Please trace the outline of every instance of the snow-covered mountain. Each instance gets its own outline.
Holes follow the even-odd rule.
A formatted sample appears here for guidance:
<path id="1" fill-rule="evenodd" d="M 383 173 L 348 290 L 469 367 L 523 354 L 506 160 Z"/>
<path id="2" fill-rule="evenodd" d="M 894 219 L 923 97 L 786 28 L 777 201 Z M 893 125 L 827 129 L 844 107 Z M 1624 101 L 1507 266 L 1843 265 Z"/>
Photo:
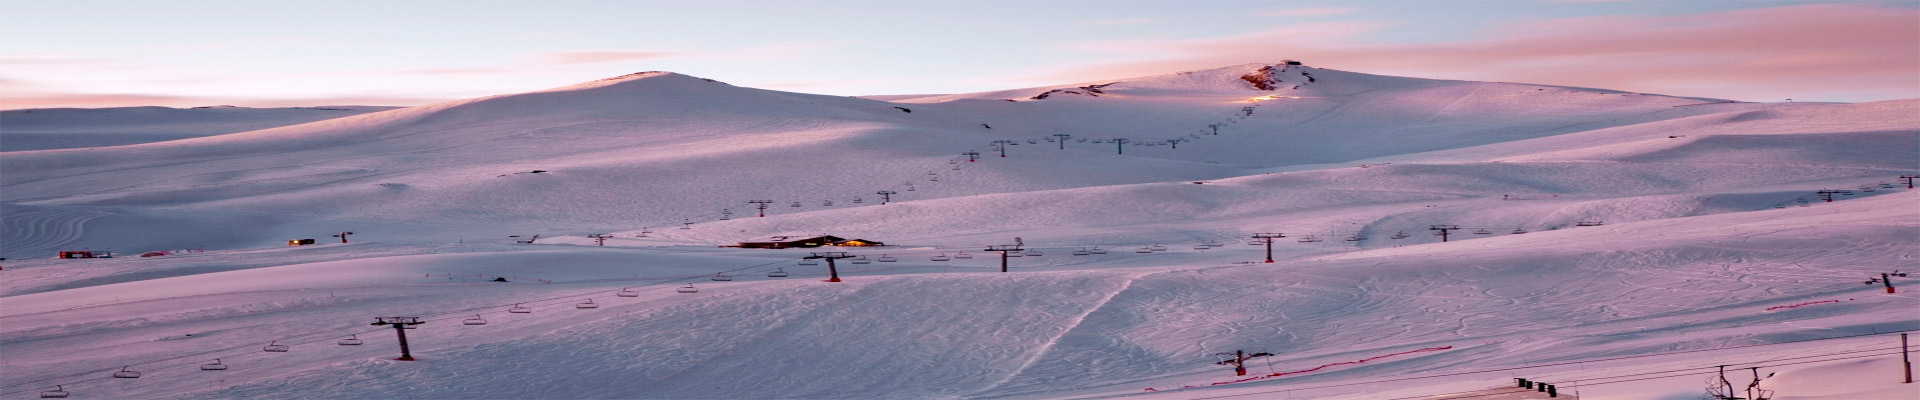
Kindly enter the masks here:
<path id="1" fill-rule="evenodd" d="M 447 102 L 224 135 L 125 146 L 6 152 L 0 156 L 0 250 L 7 259 L 0 349 L 10 360 L 0 393 L 22 394 L 65 382 L 117 397 L 381 397 L 412 389 L 434 398 L 881 398 L 1298 395 L 1310 398 L 1389 398 L 1486 389 L 1511 382 L 1506 366 L 1555 382 L 1594 381 L 1646 368 L 1692 368 L 1834 352 L 1875 337 L 1775 345 L 1799 340 L 1920 328 L 1911 294 L 1876 294 L 1860 280 L 1920 259 L 1920 209 L 1896 178 L 1920 170 L 1920 99 L 1855 104 L 1751 103 L 1581 88 L 1383 76 L 1281 63 L 1251 64 L 1155 76 L 968 94 L 855 98 L 760 90 L 674 73 L 646 72 L 540 91 Z M 715 248 L 738 241 L 806 233 L 870 239 L 896 245 L 853 253 L 903 261 L 838 265 L 850 282 L 819 284 L 826 270 L 796 260 L 806 252 Z M 387 363 L 391 332 L 365 329 L 370 316 L 431 315 L 414 347 L 432 362 Z M 1272 350 L 1272 377 L 1225 385 L 1214 352 Z M 54 250 L 110 248 L 123 252 L 190 248 L 210 251 L 143 259 L 51 260 Z M 1672 397 L 1679 386 L 1598 384 L 1582 395 L 1598 398 Z M 1015 272 L 1002 276 L 983 247 L 1017 238 L 1045 255 L 1013 259 Z M 107 366 L 140 364 L 177 370 L 135 379 L 104 378 Z M 242 366 L 216 379 L 190 366 L 229 352 Z M 355 232 L 347 245 L 275 247 L 345 231 Z M 1258 232 L 1284 233 L 1267 265 L 1262 247 L 1243 244 Z M 1366 381 L 1446 373 L 1465 377 L 1369 386 Z M 1839 396 L 1899 393 L 1900 388 L 1863 384 Z M 294 352 L 265 355 L 256 348 L 274 340 L 297 345 Z M 364 348 L 330 344 L 355 332 L 370 339 Z M 1674 352 L 1766 344 L 1758 352 Z M 1796 376 L 1851 371 L 1821 364 Z M 690 282 L 704 290 L 690 296 L 669 290 Z M 508 313 L 513 302 L 539 307 L 535 313 Z M 78 357 L 59 350 L 78 346 L 102 349 Z M 1827 204 L 1815 192 L 1850 188 Z M 771 200 L 763 219 L 749 200 Z M 806 279 L 764 277 L 775 268 Z M 576 309 L 587 298 L 607 308 Z M 589 234 L 612 234 L 595 248 Z"/>

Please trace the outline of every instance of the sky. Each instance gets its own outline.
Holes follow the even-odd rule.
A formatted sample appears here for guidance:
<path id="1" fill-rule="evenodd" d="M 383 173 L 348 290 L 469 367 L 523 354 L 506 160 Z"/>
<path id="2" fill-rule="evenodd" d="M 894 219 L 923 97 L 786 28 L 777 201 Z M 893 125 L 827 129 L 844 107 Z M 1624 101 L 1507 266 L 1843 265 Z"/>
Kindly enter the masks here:
<path id="1" fill-rule="evenodd" d="M 933 1 L 909 0 L 797 1 L 170 1 L 0 0 L 0 109 L 61 107 L 407 105 L 543 89 L 642 71 L 665 70 L 756 88 L 833 95 L 946 94 L 1056 85 L 1291 59 L 1313 67 L 1409 77 L 1562 85 L 1736 100 L 1861 102 L 1920 97 L 1920 1 L 1409 1 Z"/>

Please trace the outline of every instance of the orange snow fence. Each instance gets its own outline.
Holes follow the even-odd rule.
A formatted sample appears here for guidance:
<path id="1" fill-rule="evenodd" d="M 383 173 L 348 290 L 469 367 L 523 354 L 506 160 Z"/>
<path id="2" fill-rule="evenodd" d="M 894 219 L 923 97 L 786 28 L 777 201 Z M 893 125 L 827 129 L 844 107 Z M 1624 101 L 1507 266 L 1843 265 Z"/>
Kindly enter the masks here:
<path id="1" fill-rule="evenodd" d="M 1820 301 L 1807 302 L 1789 305 L 1769 307 L 1765 311 L 1770 311 L 1778 309 L 1790 309 L 1804 306 L 1827 303 L 1837 303 L 1841 300 L 1824 300 Z"/>
<path id="2" fill-rule="evenodd" d="M 1438 351 L 1451 349 L 1453 346 L 1440 346 L 1413 350 L 1377 356 L 1354 361 L 1341 362 L 1326 364 L 1313 368 L 1293 371 L 1270 373 L 1269 375 L 1252 377 L 1229 381 L 1211 383 L 1210 385 L 1221 385 L 1238 383 L 1282 376 L 1315 372 L 1329 367 L 1353 364 L 1359 364 L 1375 360 L 1407 354 Z M 1159 391 L 1159 389 L 1151 388 L 1146 388 L 1145 391 Z M 1196 387 L 1189 385 L 1183 385 L 1181 389 Z"/>

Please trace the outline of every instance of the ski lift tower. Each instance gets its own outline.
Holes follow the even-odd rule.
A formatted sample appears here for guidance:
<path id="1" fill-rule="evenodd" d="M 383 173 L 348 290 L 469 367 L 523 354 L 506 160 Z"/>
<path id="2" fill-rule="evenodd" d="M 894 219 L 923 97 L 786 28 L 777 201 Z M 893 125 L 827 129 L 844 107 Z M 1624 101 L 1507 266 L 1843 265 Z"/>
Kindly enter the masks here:
<path id="1" fill-rule="evenodd" d="M 969 151 L 961 154 L 968 156 L 968 162 L 976 162 L 978 157 L 980 153 L 976 151 Z"/>
<path id="2" fill-rule="evenodd" d="M 416 359 L 411 356 L 409 347 L 406 339 L 405 330 L 410 329 L 418 329 L 413 326 L 425 323 L 417 317 L 378 317 L 375 323 L 370 324 L 376 326 L 391 325 L 396 331 L 402 354 L 402 356 L 393 360 L 408 361 L 415 361 Z"/>
<path id="3" fill-rule="evenodd" d="M 996 140 L 991 143 L 999 153 L 1000 157 L 1006 158 L 1006 146 L 1015 142 L 1012 140 Z"/>
<path id="4" fill-rule="evenodd" d="M 606 239 L 614 237 L 613 235 L 609 234 L 593 234 L 586 236 L 596 240 L 596 246 L 603 246 Z"/>
<path id="5" fill-rule="evenodd" d="M 845 252 L 815 252 L 808 256 L 802 259 L 825 259 L 829 267 L 830 277 L 826 282 L 841 282 L 837 274 L 837 268 L 834 260 L 854 257 Z"/>
<path id="6" fill-rule="evenodd" d="M 1920 179 L 1920 175 L 1906 174 L 1908 175 L 1900 175 L 1898 178 L 1905 182 L 1908 189 L 1915 189 L 1914 182 L 1915 179 Z"/>
<path id="7" fill-rule="evenodd" d="M 1276 238 L 1284 238 L 1285 236 L 1280 233 L 1257 233 L 1252 235 L 1252 238 L 1261 240 L 1266 245 L 1266 254 L 1265 263 L 1273 263 L 1275 262 L 1272 255 L 1273 244 Z"/>
<path id="8" fill-rule="evenodd" d="M 1461 229 L 1456 225 L 1431 225 L 1430 230 L 1438 231 L 1444 242 L 1448 241 L 1450 231 Z"/>
<path id="9" fill-rule="evenodd" d="M 1025 250 L 1019 245 L 993 245 L 995 246 L 990 246 L 984 251 L 993 252 L 1000 252 L 1000 260 L 1001 272 L 1008 272 L 1008 252 L 1017 252 Z"/>
<path id="10" fill-rule="evenodd" d="M 1211 124 L 1209 125 L 1208 125 L 1212 132 L 1210 133 L 1213 135 L 1218 135 L 1218 128 L 1219 128 L 1224 124 Z"/>
<path id="11" fill-rule="evenodd" d="M 1117 154 L 1124 154 L 1124 145 L 1130 141 L 1124 138 L 1117 138 L 1112 140 L 1115 144 L 1116 142 Z"/>
<path id="12" fill-rule="evenodd" d="M 1243 350 L 1236 350 L 1235 352 L 1227 353 L 1218 353 L 1215 355 L 1233 356 L 1233 359 L 1217 362 L 1218 365 L 1230 365 L 1234 367 L 1237 376 L 1242 376 L 1246 375 L 1245 361 L 1258 357 L 1272 356 L 1273 354 L 1265 352 L 1257 352 L 1252 354 L 1248 354 Z"/>
<path id="13" fill-rule="evenodd" d="M 339 238 L 343 241 L 340 243 L 348 243 L 348 236 L 354 234 L 354 232 L 342 232 L 330 236 Z"/>
<path id="14" fill-rule="evenodd" d="M 883 205 L 888 203 L 890 200 L 890 195 L 898 193 L 891 190 L 882 190 L 875 193 L 883 197 Z"/>
<path id="15" fill-rule="evenodd" d="M 769 204 L 773 203 L 772 200 L 751 200 L 746 203 L 754 204 L 757 206 L 758 212 L 758 217 L 765 217 L 765 211 Z"/>
<path id="16" fill-rule="evenodd" d="M 1067 139 L 1071 138 L 1071 135 L 1067 134 L 1053 134 L 1054 137 L 1058 138 L 1059 149 L 1064 150 L 1064 144 Z"/>

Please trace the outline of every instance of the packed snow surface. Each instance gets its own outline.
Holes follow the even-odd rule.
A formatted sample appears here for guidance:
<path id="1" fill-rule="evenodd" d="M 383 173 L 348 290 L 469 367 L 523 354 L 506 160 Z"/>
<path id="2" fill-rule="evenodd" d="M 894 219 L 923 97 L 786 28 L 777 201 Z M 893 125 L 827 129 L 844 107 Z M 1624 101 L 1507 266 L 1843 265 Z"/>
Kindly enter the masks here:
<path id="1" fill-rule="evenodd" d="M 1919 278 L 1880 274 L 1912 270 L 1920 256 L 1920 198 L 1900 178 L 1920 170 L 1920 99 L 1856 104 L 1750 103 L 1582 88 L 1391 77 L 1295 65 L 1250 64 L 1166 75 L 971 94 L 855 98 L 768 91 L 667 72 L 641 73 L 535 92 L 446 102 L 212 136 L 120 146 L 12 151 L 0 155 L 0 275 L 0 395 L 20 398 L 60 390 L 79 398 L 1464 398 L 1529 398 L 1513 378 L 1553 383 L 1564 397 L 1603 399 L 1697 398 L 1719 383 L 1716 365 L 1743 391 L 1755 366 L 1776 399 L 1920 399 L 1920 387 L 1900 384 L 1898 333 L 1920 329 Z M 769 250 L 720 247 L 779 235 L 877 239 L 889 246 Z M 414 361 L 401 361 L 393 328 L 370 325 L 379 317 L 417 317 L 425 323 L 405 332 Z M 175 119 L 132 115 L 112 122 L 133 131 L 179 125 Z M 1273 354 L 1247 360 L 1245 377 L 1218 363 L 1240 350 Z M 844 251 L 834 284 L 813 251 Z M 115 258 L 53 259 L 55 251 L 114 250 Z M 79 114 L 42 125 L 99 123 Z M 1006 263 L 986 246 L 1018 246 Z"/>

